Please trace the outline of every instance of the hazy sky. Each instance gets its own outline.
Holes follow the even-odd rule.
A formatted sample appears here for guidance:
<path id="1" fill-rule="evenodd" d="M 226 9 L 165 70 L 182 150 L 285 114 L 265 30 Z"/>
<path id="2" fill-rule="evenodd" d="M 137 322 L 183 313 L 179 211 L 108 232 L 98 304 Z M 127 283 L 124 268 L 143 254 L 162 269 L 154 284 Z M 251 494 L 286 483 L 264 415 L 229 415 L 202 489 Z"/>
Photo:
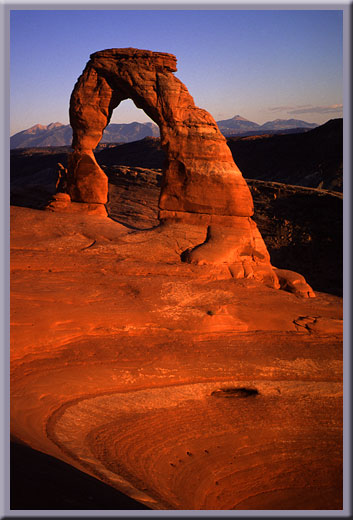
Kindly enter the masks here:
<path id="1" fill-rule="evenodd" d="M 68 123 L 68 109 L 70 94 L 91 53 L 108 48 L 133 47 L 176 54 L 179 69 L 175 74 L 186 86 L 193 97 L 196 105 L 209 111 L 217 121 L 238 115 L 261 124 L 269 120 L 294 118 L 321 124 L 332 118 L 342 117 L 342 11 L 338 10 L 148 10 L 12 10 L 10 30 L 11 46 L 11 135 L 38 123 L 47 125 L 52 122 Z M 114 112 L 111 122 L 150 121 L 143 111 L 136 109 L 131 101 L 124 101 Z"/>

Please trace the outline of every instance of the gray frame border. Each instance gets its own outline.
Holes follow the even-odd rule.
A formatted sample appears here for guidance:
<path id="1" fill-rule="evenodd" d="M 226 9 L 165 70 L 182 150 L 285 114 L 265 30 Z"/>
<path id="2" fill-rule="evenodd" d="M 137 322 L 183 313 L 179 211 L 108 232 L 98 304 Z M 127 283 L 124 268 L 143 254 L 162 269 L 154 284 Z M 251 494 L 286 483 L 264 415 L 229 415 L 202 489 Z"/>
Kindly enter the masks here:
<path id="1" fill-rule="evenodd" d="M 1 254 L 0 284 L 3 290 L 0 306 L 0 323 L 2 336 L 1 365 L 3 371 L 1 383 L 1 415 L 3 428 L 0 428 L 0 460 L 2 460 L 0 478 L 0 508 L 1 518 L 112 518 L 127 517 L 131 518 L 148 517 L 234 517 L 238 518 L 277 517 L 309 518 L 314 517 L 337 518 L 350 518 L 352 513 L 351 492 L 351 393 L 351 355 L 350 351 L 351 339 L 351 326 L 350 322 L 351 308 L 351 207 L 352 183 L 349 175 L 352 170 L 350 145 L 352 136 L 351 109 L 352 76 L 351 78 L 352 16 L 351 2 L 323 2 L 319 0 L 308 3 L 302 0 L 295 3 L 277 0 L 268 3 L 264 0 L 260 1 L 238 2 L 231 0 L 216 4 L 212 0 L 208 3 L 201 1 L 192 3 L 185 0 L 174 3 L 166 3 L 162 0 L 149 3 L 149 1 L 116 3 L 112 0 L 99 4 L 92 1 L 52 3 L 45 1 L 15 3 L 10 0 L 0 0 L 0 26 L 3 37 L 1 44 L 0 62 L 4 80 L 1 84 L 1 93 L 0 100 L 4 120 L 0 126 L 0 155 L 4 172 L 0 177 L 1 187 L 0 192 Z M 344 499 L 343 510 L 309 510 L 207 511 L 182 510 L 178 511 L 84 510 L 40 510 L 22 511 L 9 509 L 9 404 L 10 375 L 9 353 L 10 323 L 9 303 L 9 195 L 9 125 L 10 115 L 9 104 L 10 92 L 9 69 L 9 20 L 10 10 L 28 10 L 238 10 L 287 10 L 291 9 L 304 10 L 342 10 L 344 15 L 343 25 L 344 43 L 344 85 L 343 89 L 344 143 L 344 203 L 343 207 L 344 221 L 344 419 Z"/>

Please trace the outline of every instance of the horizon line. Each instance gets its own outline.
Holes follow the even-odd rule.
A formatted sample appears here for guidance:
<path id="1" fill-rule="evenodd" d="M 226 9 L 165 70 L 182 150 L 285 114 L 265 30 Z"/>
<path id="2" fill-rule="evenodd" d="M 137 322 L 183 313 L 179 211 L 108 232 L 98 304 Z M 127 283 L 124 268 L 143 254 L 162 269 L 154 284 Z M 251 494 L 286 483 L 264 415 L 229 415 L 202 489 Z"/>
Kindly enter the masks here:
<path id="1" fill-rule="evenodd" d="M 259 125 L 259 129 L 264 125 L 271 122 L 284 121 L 292 121 L 292 120 L 305 122 L 305 123 L 313 125 L 321 126 L 334 119 L 343 119 L 343 114 L 340 116 L 328 118 L 325 122 L 321 123 L 310 122 L 303 119 L 298 119 L 293 117 L 285 119 L 284 118 L 280 118 L 269 120 L 262 124 L 260 124 L 255 121 L 250 120 L 246 118 L 242 120 Z M 59 121 L 53 121 L 47 124 L 35 123 L 28 127 L 18 131 L 10 132 L 10 138 L 20 133 L 31 129 L 37 126 L 42 126 L 45 131 L 49 126 L 59 124 L 62 126 L 71 126 L 70 123 L 62 123 Z M 110 122 L 105 128 L 111 125 L 127 125 L 136 123 L 137 124 L 153 124 L 158 127 L 160 127 L 153 120 L 140 122 L 142 121 L 134 121 L 124 122 L 118 123 L 114 122 Z M 216 122 L 232 120 L 236 117 L 244 117 L 237 114 L 237 115 L 224 119 L 215 120 Z"/>

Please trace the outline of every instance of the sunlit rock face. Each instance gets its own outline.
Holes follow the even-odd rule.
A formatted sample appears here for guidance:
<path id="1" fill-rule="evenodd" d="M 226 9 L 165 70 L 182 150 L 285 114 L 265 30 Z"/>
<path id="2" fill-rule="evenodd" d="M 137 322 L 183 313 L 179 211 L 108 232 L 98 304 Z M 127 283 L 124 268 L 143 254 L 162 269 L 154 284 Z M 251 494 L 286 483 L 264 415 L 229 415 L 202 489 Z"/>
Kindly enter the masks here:
<path id="1" fill-rule="evenodd" d="M 337 510 L 342 508 L 342 299 L 323 293 L 305 300 L 285 291 L 276 291 L 252 278 L 234 279 L 227 264 L 198 266 L 180 261 L 180 253 L 202 242 L 203 228 L 182 224 L 135 231 L 111 219 L 93 214 L 41 211 L 24 207 L 11 207 L 11 431 L 14 439 L 70 464 L 155 510 L 295 510 L 318 509 Z M 45 489 L 38 487 L 39 510 Z M 131 198 L 119 204 L 127 210 L 131 207 Z M 126 509 L 117 501 L 113 509 Z M 48 486 L 52 475 L 47 470 Z"/>
<path id="2" fill-rule="evenodd" d="M 266 246 L 256 225 L 251 218 L 253 214 L 253 201 L 249 188 L 234 161 L 226 140 L 220 132 L 214 119 L 208 112 L 195 106 L 193 99 L 184 84 L 173 75 L 176 70 L 176 58 L 171 54 L 128 48 L 106 50 L 94 53 L 74 87 L 70 102 L 70 120 L 73 130 L 73 153 L 69 156 L 66 189 L 74 204 L 84 203 L 83 212 L 88 207 L 97 214 L 106 214 L 103 205 L 107 203 L 108 189 L 107 178 L 97 163 L 93 151 L 100 141 L 114 109 L 125 99 L 132 99 L 137 107 L 142 109 L 160 127 L 161 143 L 167 155 L 159 201 L 159 218 L 161 223 L 186 223 L 207 228 L 206 240 L 194 248 L 183 251 L 181 257 L 183 261 L 198 265 L 210 265 L 227 264 L 234 278 L 255 278 L 276 289 L 281 288 L 278 276 L 272 268 Z M 299 292 L 304 297 L 315 296 L 305 281 Z M 51 209 L 60 209 L 57 200 L 51 204 Z M 287 286 L 297 293 L 295 282 Z"/>
<path id="3" fill-rule="evenodd" d="M 11 432 L 14 439 L 98 479 L 146 507 L 156 510 L 337 510 L 342 509 L 342 298 L 318 292 L 316 298 L 304 299 L 296 297 L 304 280 L 283 270 L 268 269 L 267 276 L 276 273 L 281 284 L 296 286 L 296 294 L 271 289 L 253 276 L 238 277 L 235 248 L 246 258 L 247 247 L 239 238 L 233 242 L 236 230 L 250 235 L 251 218 L 213 215 L 209 228 L 181 220 L 158 226 L 158 202 L 161 173 L 148 169 L 113 166 L 109 171 L 109 219 L 95 212 L 97 203 L 70 203 L 68 194 L 56 194 L 63 211 L 55 212 L 12 206 L 11 211 Z M 20 459 L 13 475 L 20 489 L 14 509 L 41 509 L 48 490 L 55 489 L 55 504 L 48 504 L 47 510 L 72 507 L 66 495 L 67 480 L 47 465 L 43 468 Z M 24 507 L 21 495 L 31 489 L 27 482 L 21 485 L 22 466 L 30 466 L 30 479 L 42 493 L 33 493 L 37 507 Z M 206 241 L 199 265 L 180 261 L 186 251 L 200 252 L 207 232 Z M 124 502 L 115 497 L 112 508 L 98 492 L 103 509 L 126 510 Z M 70 487 L 77 498 L 86 495 L 83 481 Z M 255 249 L 264 256 L 263 268 L 270 266 L 266 251 L 254 242 Z M 233 223 L 233 235 L 226 234 L 227 226 L 217 226 L 222 219 Z M 44 475 L 45 482 L 38 484 L 34 473 Z M 90 497 L 81 509 L 93 509 Z M 206 254 L 215 264 L 201 264 Z"/>
<path id="4" fill-rule="evenodd" d="M 73 128 L 73 147 L 75 151 L 71 163 L 71 180 L 70 193 L 74 201 L 105 203 L 107 192 L 103 179 L 95 162 L 92 151 L 98 144 L 115 108 L 125 99 L 132 99 L 137 107 L 142 109 L 160 128 L 162 145 L 167 153 L 167 163 L 160 198 L 160 208 L 164 210 L 223 215 L 249 216 L 253 215 L 253 204 L 251 195 L 246 183 L 234 162 L 230 151 L 212 116 L 206 111 L 195 106 L 193 99 L 184 84 L 173 75 L 176 70 L 176 57 L 170 54 L 129 48 L 105 50 L 92 54 L 72 93 L 70 105 L 70 121 Z M 94 174 L 97 181 L 88 179 L 85 184 L 81 178 Z"/>

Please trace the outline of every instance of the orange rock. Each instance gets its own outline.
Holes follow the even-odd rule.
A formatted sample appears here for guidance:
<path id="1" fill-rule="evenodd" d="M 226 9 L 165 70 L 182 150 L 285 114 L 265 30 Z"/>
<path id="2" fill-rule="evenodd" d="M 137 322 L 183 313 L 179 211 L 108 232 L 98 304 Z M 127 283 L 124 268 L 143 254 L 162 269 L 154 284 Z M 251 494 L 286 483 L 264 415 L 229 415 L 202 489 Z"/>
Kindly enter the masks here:
<path id="1" fill-rule="evenodd" d="M 92 151 L 88 152 L 76 151 L 69 156 L 69 173 L 67 179 L 67 190 L 71 197 L 72 201 L 99 204 L 105 204 L 107 201 L 108 187 L 108 179 L 97 163 Z"/>
<path id="2" fill-rule="evenodd" d="M 67 190 L 74 202 L 93 204 L 103 204 L 107 203 L 108 185 L 107 178 L 96 162 L 93 151 L 98 144 L 115 108 L 125 99 L 131 98 L 137 107 L 143 109 L 160 128 L 162 146 L 166 152 L 167 158 L 159 203 L 161 221 L 184 222 L 209 226 L 206 241 L 190 250 L 183 251 L 182 260 L 199 265 L 212 264 L 232 264 L 232 276 L 261 279 L 277 289 L 280 285 L 277 275 L 273 272 L 268 252 L 256 225 L 250 218 L 253 214 L 253 200 L 249 189 L 239 169 L 234 162 L 231 152 L 213 117 L 206 111 L 195 106 L 193 99 L 184 84 L 173 75 L 176 70 L 176 58 L 171 54 L 128 48 L 105 50 L 92 54 L 71 95 L 70 108 L 70 122 L 73 129 L 73 152 L 70 156 L 67 178 Z M 300 284 L 281 282 L 290 290 L 302 296 L 313 295 L 311 288 L 302 280 Z"/>
<path id="3" fill-rule="evenodd" d="M 297 295 L 310 298 L 315 297 L 315 293 L 311 288 L 306 282 L 303 276 L 295 272 L 289 270 L 279 269 L 274 269 L 279 281 L 281 288 L 290 292 L 296 293 Z"/>
<path id="4" fill-rule="evenodd" d="M 176 69 L 176 58 L 169 54 L 128 48 L 106 50 L 92 54 L 72 93 L 70 105 L 70 121 L 73 128 L 73 147 L 75 152 L 71 157 L 70 171 L 71 177 L 70 193 L 73 200 L 85 202 L 105 202 L 104 184 L 101 180 L 101 171 L 94 162 L 88 164 L 87 155 L 93 159 L 92 151 L 98 144 L 115 108 L 125 99 L 129 98 L 160 126 L 162 147 L 167 151 L 167 164 L 159 202 L 160 209 L 222 215 L 251 216 L 253 212 L 252 198 L 246 183 L 234 162 L 230 151 L 212 116 L 206 111 L 196 107 L 187 89 L 173 74 Z M 82 186 L 82 177 L 89 174 L 91 178 Z M 81 164 L 82 157 L 86 160 Z"/>
<path id="5" fill-rule="evenodd" d="M 138 232 L 99 215 L 56 213 L 12 206 L 11 215 L 11 433 L 13 438 L 99 479 L 154 510 L 338 510 L 342 508 L 342 299 L 322 293 L 306 301 L 258 282 L 255 275 L 240 279 L 231 276 L 226 264 L 201 266 L 180 262 L 179 252 L 202 241 L 202 227 L 173 223 Z M 270 269 L 270 264 L 253 264 L 251 268 Z M 115 509 L 126 509 L 117 501 Z M 46 468 L 51 483 L 54 475 Z M 39 507 L 44 496 L 38 493 Z M 215 241 L 220 238 L 210 229 Z M 75 487 L 78 496 L 83 488 Z"/>

